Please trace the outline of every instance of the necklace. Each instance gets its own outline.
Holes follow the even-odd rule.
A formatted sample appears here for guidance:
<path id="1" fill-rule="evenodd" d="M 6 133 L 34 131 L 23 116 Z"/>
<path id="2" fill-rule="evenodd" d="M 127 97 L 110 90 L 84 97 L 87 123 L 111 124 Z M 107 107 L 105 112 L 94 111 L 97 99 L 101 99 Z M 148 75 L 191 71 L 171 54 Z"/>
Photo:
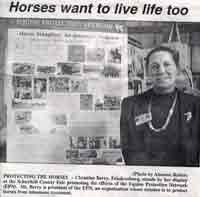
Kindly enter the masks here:
<path id="1" fill-rule="evenodd" d="M 168 115 L 165 122 L 162 127 L 159 128 L 155 128 L 152 123 L 152 120 L 148 122 L 148 125 L 150 129 L 156 132 L 160 132 L 164 130 L 166 130 L 167 127 L 169 123 L 174 112 L 174 110 L 177 100 L 177 92 L 176 94 L 171 107 L 168 113 Z M 152 118 L 151 108 L 152 108 L 152 98 L 151 96 L 150 101 L 148 105 L 148 113 L 150 113 Z"/>

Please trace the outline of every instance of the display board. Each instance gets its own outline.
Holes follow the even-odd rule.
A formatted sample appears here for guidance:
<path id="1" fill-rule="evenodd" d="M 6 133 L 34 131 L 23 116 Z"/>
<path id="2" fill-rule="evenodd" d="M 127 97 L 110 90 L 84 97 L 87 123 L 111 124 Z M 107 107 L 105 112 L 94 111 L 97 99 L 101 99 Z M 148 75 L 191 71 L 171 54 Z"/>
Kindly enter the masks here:
<path id="1" fill-rule="evenodd" d="M 6 72 L 7 78 L 6 87 L 6 97 L 8 105 L 7 120 L 8 130 L 7 153 L 7 162 L 34 162 L 57 163 L 91 163 L 102 159 L 111 163 L 123 160 L 120 155 L 119 121 L 120 111 L 120 105 L 122 98 L 128 95 L 127 70 L 127 35 L 125 31 L 118 32 L 106 30 L 104 22 L 104 30 L 99 30 L 100 24 L 97 23 L 96 28 L 90 29 L 90 24 L 82 24 L 80 21 L 78 29 L 56 30 L 31 28 L 12 28 L 8 29 L 8 48 Z M 80 29 L 81 25 L 89 27 Z"/>

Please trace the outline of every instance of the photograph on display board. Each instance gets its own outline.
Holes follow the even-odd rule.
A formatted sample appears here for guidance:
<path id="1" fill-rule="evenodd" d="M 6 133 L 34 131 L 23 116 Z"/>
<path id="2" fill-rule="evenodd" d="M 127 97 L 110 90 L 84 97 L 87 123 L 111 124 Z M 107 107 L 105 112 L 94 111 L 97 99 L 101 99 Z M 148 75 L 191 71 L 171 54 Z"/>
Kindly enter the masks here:
<path id="1" fill-rule="evenodd" d="M 25 125 L 21 125 L 19 126 L 20 134 L 26 135 L 39 134 L 40 134 L 40 130 L 33 125 L 31 124 L 23 124 Z"/>
<path id="2" fill-rule="evenodd" d="M 92 149 L 102 149 L 107 148 L 107 141 L 106 137 L 98 136 L 96 137 L 90 137 L 89 140 L 89 148 Z"/>
<path id="3" fill-rule="evenodd" d="M 60 114 L 53 114 L 51 115 L 52 121 L 55 125 L 61 125 L 66 126 L 67 124 L 67 118 L 66 114 L 62 113 L 58 113 Z"/>
<path id="4" fill-rule="evenodd" d="M 89 94 L 81 94 L 80 97 L 80 110 L 92 110 L 93 108 L 93 95 Z"/>
<path id="5" fill-rule="evenodd" d="M 85 149 L 87 148 L 87 144 L 88 138 L 84 136 L 76 136 L 78 137 L 74 136 L 71 136 L 70 139 L 70 145 L 72 149 Z"/>
<path id="6" fill-rule="evenodd" d="M 85 79 L 79 79 L 71 78 L 70 82 L 71 86 L 71 92 L 75 92 L 73 93 L 77 92 L 78 93 L 87 92 L 88 86 L 88 81 Z"/>
<path id="7" fill-rule="evenodd" d="M 38 65 L 37 68 L 37 73 L 40 74 L 47 74 L 45 75 L 51 74 L 55 74 L 56 70 L 56 67 L 54 66 L 46 66 Z"/>
<path id="8" fill-rule="evenodd" d="M 120 77 L 120 73 L 121 71 L 118 67 L 110 65 L 105 65 L 102 72 L 102 75 L 107 78 L 119 78 Z"/>
<path id="9" fill-rule="evenodd" d="M 102 110 L 103 110 L 104 102 L 105 101 L 101 98 L 96 98 L 95 102 L 94 106 L 95 104 L 95 111 Z"/>
<path id="10" fill-rule="evenodd" d="M 34 74 L 35 65 L 26 63 L 13 63 L 13 73 L 16 74 Z"/>
<path id="11" fill-rule="evenodd" d="M 53 92 L 57 93 L 62 92 L 69 92 L 70 90 L 70 79 L 66 77 L 49 77 L 49 92 Z"/>
<path id="12" fill-rule="evenodd" d="M 110 136 L 109 139 L 109 148 L 114 148 L 112 149 L 120 148 L 120 138 L 117 136 Z"/>
<path id="13" fill-rule="evenodd" d="M 79 151 L 77 150 L 67 150 L 66 153 L 66 159 L 71 160 L 72 159 L 76 159 L 74 158 L 78 159 L 79 157 Z"/>
<path id="14" fill-rule="evenodd" d="M 81 45 L 69 45 L 68 48 L 68 60 L 74 62 L 84 62 L 85 60 L 85 46 Z"/>
<path id="15" fill-rule="evenodd" d="M 115 165 L 113 164 L 117 165 L 121 165 L 124 161 L 123 160 L 123 158 L 121 154 L 120 149 L 115 149 L 113 150 L 103 150 L 102 153 L 102 159 L 104 162 L 104 164 Z"/>
<path id="16" fill-rule="evenodd" d="M 46 98 L 47 90 L 47 79 L 43 78 L 34 78 L 34 88 L 33 95 L 35 96 L 32 96 L 36 99 L 44 99 Z"/>
<path id="17" fill-rule="evenodd" d="M 80 75 L 81 65 L 76 63 L 57 63 L 57 74 L 60 75 Z"/>
<path id="18" fill-rule="evenodd" d="M 90 78 L 99 78 L 101 75 L 101 71 L 102 73 L 103 67 L 100 65 L 83 65 L 83 72 L 85 75 L 85 77 Z"/>
<path id="19" fill-rule="evenodd" d="M 96 159 L 97 157 L 97 151 L 95 150 L 81 150 L 79 151 L 80 157 L 80 158 L 91 159 Z"/>
<path id="20" fill-rule="evenodd" d="M 32 112 L 30 111 L 16 111 L 15 114 L 15 120 L 16 124 L 24 124 L 30 122 L 32 117 Z"/>
<path id="21" fill-rule="evenodd" d="M 122 55 L 121 52 L 121 47 L 116 47 L 111 49 L 110 48 L 108 55 L 108 62 L 113 63 L 115 63 L 120 64 L 121 62 Z"/>
<path id="22" fill-rule="evenodd" d="M 88 48 L 87 51 L 87 61 L 90 62 L 95 62 L 99 63 L 104 62 L 105 58 L 105 50 L 102 48 Z"/>
<path id="23" fill-rule="evenodd" d="M 105 95 L 104 98 L 104 110 L 119 110 L 120 108 L 120 102 L 121 98 L 119 96 L 115 96 Z"/>
<path id="24" fill-rule="evenodd" d="M 31 99 L 33 98 L 32 83 L 32 78 L 30 77 L 26 77 L 14 76 L 13 79 L 13 87 L 14 95 L 14 99 L 27 100 Z"/>

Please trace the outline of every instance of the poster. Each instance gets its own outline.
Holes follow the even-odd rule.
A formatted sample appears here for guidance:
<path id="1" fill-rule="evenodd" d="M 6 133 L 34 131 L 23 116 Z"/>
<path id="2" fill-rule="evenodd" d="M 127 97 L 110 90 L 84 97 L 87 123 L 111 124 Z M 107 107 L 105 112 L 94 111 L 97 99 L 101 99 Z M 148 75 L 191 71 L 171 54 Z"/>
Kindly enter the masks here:
<path id="1" fill-rule="evenodd" d="M 101 30 L 96 29 L 93 22 L 81 22 L 71 23 L 72 25 L 77 26 L 73 29 L 59 30 L 54 30 L 30 28 L 12 28 L 8 29 L 8 48 L 6 72 L 8 79 L 8 88 L 6 91 L 6 96 L 8 103 L 8 116 L 7 123 L 8 127 L 7 156 L 7 162 L 14 162 L 71 163 L 89 163 L 98 162 L 105 154 L 106 162 L 116 163 L 118 159 L 121 164 L 123 161 L 119 147 L 120 140 L 119 137 L 119 128 L 120 106 L 122 98 L 126 96 L 128 91 L 127 82 L 127 35 L 125 31 L 121 32 L 114 30 L 110 33 L 106 32 L 106 24 L 100 23 Z M 88 26 L 83 32 L 79 26 Z"/>

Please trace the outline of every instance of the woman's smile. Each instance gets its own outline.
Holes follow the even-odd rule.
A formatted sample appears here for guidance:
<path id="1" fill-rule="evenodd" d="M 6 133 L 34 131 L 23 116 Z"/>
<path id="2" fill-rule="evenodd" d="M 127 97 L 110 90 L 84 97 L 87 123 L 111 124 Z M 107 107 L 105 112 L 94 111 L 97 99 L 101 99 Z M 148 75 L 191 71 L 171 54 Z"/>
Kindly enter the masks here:
<path id="1" fill-rule="evenodd" d="M 152 79 L 153 85 L 155 89 L 158 89 L 164 91 L 166 90 L 168 92 L 169 88 L 170 90 L 174 90 L 177 71 L 176 65 L 170 53 L 166 51 L 160 51 L 152 54 L 149 59 L 149 72 Z"/>

